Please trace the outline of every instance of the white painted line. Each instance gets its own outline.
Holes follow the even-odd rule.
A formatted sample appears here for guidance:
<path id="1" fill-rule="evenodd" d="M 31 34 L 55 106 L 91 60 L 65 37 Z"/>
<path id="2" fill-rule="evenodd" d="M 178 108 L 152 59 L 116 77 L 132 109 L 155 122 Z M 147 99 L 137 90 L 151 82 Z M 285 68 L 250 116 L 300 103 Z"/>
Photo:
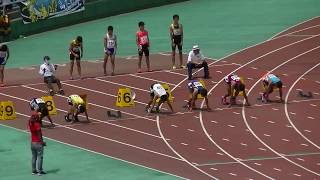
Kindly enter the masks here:
<path id="1" fill-rule="evenodd" d="M 141 76 L 134 74 L 132 74 L 128 75 L 134 77 L 147 80 L 151 81 L 156 82 L 167 84 L 173 86 L 175 86 L 175 84 L 163 81 L 157 80 L 150 78 L 146 78 L 148 77 Z"/>
<path id="2" fill-rule="evenodd" d="M 165 72 L 173 74 L 178 75 L 185 77 L 188 77 L 188 75 L 176 72 L 167 70 Z"/>
<path id="3" fill-rule="evenodd" d="M 238 112 L 232 112 L 235 114 L 240 115 L 240 113 Z"/>
<path id="4" fill-rule="evenodd" d="M 320 81 L 314 81 L 319 84 L 320 84 Z"/>
<path id="5" fill-rule="evenodd" d="M 110 81 L 98 78 L 94 78 L 95 80 L 108 83 L 117 85 L 126 87 L 137 90 L 145 92 L 149 92 L 148 93 L 150 92 L 147 90 L 135 87 L 123 84 Z"/>
<path id="6" fill-rule="evenodd" d="M 198 116 L 194 116 L 194 118 L 198 119 L 199 117 Z"/>
<path id="7" fill-rule="evenodd" d="M 223 156 L 224 154 L 219 152 L 217 153 L 216 154 Z"/>
<path id="8" fill-rule="evenodd" d="M 253 163 L 256 165 L 261 166 L 261 164 L 259 163 Z"/>
<path id="9" fill-rule="evenodd" d="M 286 127 L 291 128 L 292 128 L 292 126 L 287 124 Z"/>
<path id="10" fill-rule="evenodd" d="M 302 161 L 304 162 L 305 160 L 301 158 L 296 158 L 297 160 Z"/>
<path id="11" fill-rule="evenodd" d="M 268 137 L 272 136 L 268 134 L 264 134 L 264 136 Z"/>
<path id="12" fill-rule="evenodd" d="M 300 78 L 302 80 L 306 80 L 306 78 L 302 78 L 304 77 Z"/>
<path id="13" fill-rule="evenodd" d="M 306 118 L 311 119 L 312 119 L 312 120 L 316 118 L 309 116 Z"/>
<path id="14" fill-rule="evenodd" d="M 250 130 L 249 129 L 245 129 L 246 132 L 250 132 Z"/>
<path id="15" fill-rule="evenodd" d="M 188 146 L 188 144 L 186 143 L 179 143 L 185 146 Z"/>
<path id="16" fill-rule="evenodd" d="M 169 126 L 174 127 L 175 127 L 175 128 L 179 126 L 173 124 Z"/>
<path id="17" fill-rule="evenodd" d="M 318 95 L 320 94 L 316 92 L 312 92 L 314 93 L 313 94 Z"/>
<path id="18" fill-rule="evenodd" d="M 205 151 L 207 149 L 201 148 L 196 148 L 203 151 Z"/>
<path id="19" fill-rule="evenodd" d="M 217 124 L 219 122 L 212 120 L 211 121 L 212 123 L 216 123 Z"/>
<path id="20" fill-rule="evenodd" d="M 296 176 L 301 177 L 301 175 L 299 174 L 294 173 L 293 175 Z"/>
<path id="21" fill-rule="evenodd" d="M 314 104 L 310 104 L 311 106 L 316 107 L 318 105 Z"/>
<path id="22" fill-rule="evenodd" d="M 301 89 L 296 89 L 296 91 L 304 91 Z"/>
<path id="23" fill-rule="evenodd" d="M 266 121 L 272 124 L 276 123 L 273 121 L 272 121 Z"/>
<path id="24" fill-rule="evenodd" d="M 237 174 L 233 173 L 228 173 L 233 176 L 237 176 Z"/>
<path id="25" fill-rule="evenodd" d="M 291 115 L 296 115 L 296 113 L 294 112 L 290 112 Z"/>
<path id="26" fill-rule="evenodd" d="M 311 133 L 311 130 L 309 130 L 305 129 L 304 131 L 306 132 Z"/>
<path id="27" fill-rule="evenodd" d="M 284 76 L 288 76 L 289 75 L 285 73 L 281 74 Z"/>
<path id="28" fill-rule="evenodd" d="M 259 68 L 253 67 L 249 67 L 252 69 L 257 70 Z"/>
<path id="29" fill-rule="evenodd" d="M 280 109 L 274 108 L 271 109 L 277 111 Z"/>
<path id="30" fill-rule="evenodd" d="M 209 168 L 212 170 L 217 171 L 219 169 L 213 168 Z"/>
<path id="31" fill-rule="evenodd" d="M 250 118 L 255 119 L 256 119 L 258 118 L 254 116 L 250 116 Z"/>
<path id="32" fill-rule="evenodd" d="M 266 149 L 264 148 L 258 148 L 259 150 L 266 151 Z"/>
<path id="33" fill-rule="evenodd" d="M 287 142 L 289 142 L 291 140 L 285 139 L 280 139 Z"/>
<path id="34" fill-rule="evenodd" d="M 281 172 L 283 170 L 276 168 L 272 168 L 275 170 Z"/>
<path id="35" fill-rule="evenodd" d="M 223 72 L 221 71 L 216 71 L 216 72 L 221 74 Z"/>
<path id="36" fill-rule="evenodd" d="M 227 126 L 233 128 L 236 126 L 230 125 Z"/>
<path id="37" fill-rule="evenodd" d="M 320 166 L 320 163 L 315 164 L 319 166 Z"/>
<path id="38" fill-rule="evenodd" d="M 192 129 L 187 129 L 188 131 L 192 132 L 196 131 Z"/>
<path id="39" fill-rule="evenodd" d="M 306 144 L 300 144 L 300 145 L 308 147 L 310 145 Z"/>
<path id="40" fill-rule="evenodd" d="M 167 138 L 166 139 L 167 141 L 171 141 L 171 139 Z"/>
<path id="41" fill-rule="evenodd" d="M 245 143 L 240 143 L 240 145 L 245 146 L 249 146 Z"/>
<path id="42" fill-rule="evenodd" d="M 223 142 L 224 141 L 230 142 L 230 140 L 226 138 L 222 138 Z"/>
<path id="43" fill-rule="evenodd" d="M 246 79 L 250 80 L 254 80 L 255 79 L 249 77 Z"/>
<path id="44" fill-rule="evenodd" d="M 214 81 L 210 81 L 214 84 L 215 84 L 219 82 Z"/>

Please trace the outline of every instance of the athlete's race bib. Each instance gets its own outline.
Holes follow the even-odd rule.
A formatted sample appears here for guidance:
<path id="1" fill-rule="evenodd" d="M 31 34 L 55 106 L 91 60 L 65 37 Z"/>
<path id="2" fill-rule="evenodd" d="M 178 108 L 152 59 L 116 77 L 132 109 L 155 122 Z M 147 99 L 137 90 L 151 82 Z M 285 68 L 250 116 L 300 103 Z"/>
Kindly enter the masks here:
<path id="1" fill-rule="evenodd" d="M 45 103 L 43 99 L 38 98 L 35 100 L 37 104 L 44 103 Z"/>
<path id="2" fill-rule="evenodd" d="M 140 40 L 141 44 L 148 44 L 148 36 L 144 36 L 140 37 Z"/>
<path id="3" fill-rule="evenodd" d="M 107 43 L 107 48 L 114 48 L 115 46 L 115 40 L 111 39 L 112 40 L 108 40 Z"/>

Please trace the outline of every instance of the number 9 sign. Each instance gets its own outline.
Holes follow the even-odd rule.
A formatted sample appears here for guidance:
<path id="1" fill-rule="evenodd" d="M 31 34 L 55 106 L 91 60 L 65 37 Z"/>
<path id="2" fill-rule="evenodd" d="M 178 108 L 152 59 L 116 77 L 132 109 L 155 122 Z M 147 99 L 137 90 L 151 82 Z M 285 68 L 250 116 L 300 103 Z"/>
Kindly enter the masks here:
<path id="1" fill-rule="evenodd" d="M 16 114 L 13 102 L 11 101 L 4 101 L 0 103 L 0 119 L 3 120 L 12 120 L 16 119 Z"/>

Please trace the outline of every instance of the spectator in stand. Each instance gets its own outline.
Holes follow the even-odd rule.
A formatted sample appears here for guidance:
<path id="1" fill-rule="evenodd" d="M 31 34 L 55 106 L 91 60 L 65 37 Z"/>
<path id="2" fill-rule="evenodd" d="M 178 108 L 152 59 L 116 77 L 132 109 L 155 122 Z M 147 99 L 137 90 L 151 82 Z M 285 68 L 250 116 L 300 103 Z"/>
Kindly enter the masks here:
<path id="1" fill-rule="evenodd" d="M 149 55 L 149 51 L 150 43 L 149 38 L 148 31 L 146 31 L 144 25 L 146 25 L 142 21 L 138 23 L 139 29 L 136 34 L 136 41 L 138 48 L 139 61 L 138 64 L 138 73 L 140 73 L 142 72 L 141 67 L 141 63 L 143 55 L 144 54 L 146 59 L 147 69 L 148 73 L 149 72 L 151 71 L 150 66 Z"/>
<path id="2" fill-rule="evenodd" d="M 0 45 L 0 87 L 4 87 L 5 86 L 4 83 L 4 69 L 6 64 L 9 57 L 9 47 L 8 49 L 7 45 L 3 44 L 4 45 Z"/>

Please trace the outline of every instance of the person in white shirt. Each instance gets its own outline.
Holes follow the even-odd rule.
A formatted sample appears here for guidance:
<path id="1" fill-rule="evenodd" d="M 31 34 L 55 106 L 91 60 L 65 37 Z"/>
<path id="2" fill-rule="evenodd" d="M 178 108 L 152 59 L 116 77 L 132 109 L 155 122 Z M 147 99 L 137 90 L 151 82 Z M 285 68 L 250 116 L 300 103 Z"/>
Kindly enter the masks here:
<path id="1" fill-rule="evenodd" d="M 168 105 L 171 111 L 174 112 L 173 109 L 173 108 L 169 100 L 169 95 L 166 91 L 164 87 L 162 85 L 158 83 L 155 83 L 151 85 L 150 90 L 150 95 L 151 99 L 148 104 L 146 108 L 147 111 L 150 112 L 151 112 L 155 105 L 158 98 L 160 98 L 160 100 L 156 108 L 156 112 L 160 113 L 160 105 L 161 107 L 162 103 L 167 102 Z"/>
<path id="2" fill-rule="evenodd" d="M 115 63 L 115 58 L 117 46 L 117 37 L 113 32 L 113 28 L 112 26 L 108 26 L 108 31 L 104 38 L 104 50 L 105 54 L 104 58 L 103 67 L 104 71 L 104 75 L 107 75 L 106 67 L 109 56 L 110 56 L 112 68 L 112 74 L 111 72 L 112 77 L 114 75 Z"/>
<path id="3" fill-rule="evenodd" d="M 204 68 L 204 78 L 207 79 L 209 78 L 209 74 L 208 65 L 205 59 L 205 58 L 201 52 L 199 47 L 198 45 L 194 45 L 192 49 L 193 50 L 189 52 L 187 64 L 188 70 L 188 79 L 191 80 L 192 80 L 192 69 L 200 68 Z"/>
<path id="4" fill-rule="evenodd" d="M 43 58 L 44 62 L 40 67 L 39 73 L 44 79 L 44 83 L 46 83 L 49 90 L 50 95 L 54 96 L 54 89 L 52 84 L 55 83 L 56 83 L 59 89 L 59 93 L 62 95 L 64 95 L 64 90 L 63 92 L 62 86 L 59 79 L 54 76 L 54 74 L 57 68 L 57 65 L 54 65 L 50 63 L 50 57 L 48 56 L 46 56 Z"/>

